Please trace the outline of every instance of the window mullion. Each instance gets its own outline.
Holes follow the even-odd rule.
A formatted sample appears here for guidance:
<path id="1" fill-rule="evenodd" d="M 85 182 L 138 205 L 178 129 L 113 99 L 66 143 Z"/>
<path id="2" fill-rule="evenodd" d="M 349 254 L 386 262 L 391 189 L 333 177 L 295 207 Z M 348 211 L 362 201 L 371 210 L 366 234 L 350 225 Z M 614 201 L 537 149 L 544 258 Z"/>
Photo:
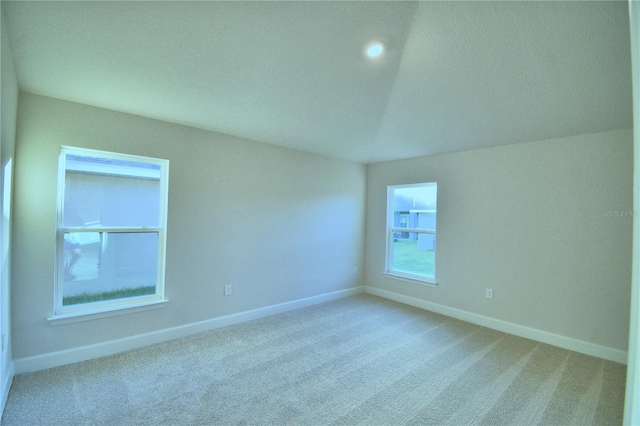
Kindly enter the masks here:
<path id="1" fill-rule="evenodd" d="M 61 227 L 58 229 L 64 233 L 133 233 L 159 233 L 164 229 L 161 227 L 99 227 L 93 226 L 91 227 Z"/>
<path id="2" fill-rule="evenodd" d="M 404 228 L 394 227 L 389 229 L 391 230 L 389 231 L 396 232 L 412 233 L 429 234 L 435 234 L 437 230 L 433 229 L 426 229 L 408 228 Z"/>

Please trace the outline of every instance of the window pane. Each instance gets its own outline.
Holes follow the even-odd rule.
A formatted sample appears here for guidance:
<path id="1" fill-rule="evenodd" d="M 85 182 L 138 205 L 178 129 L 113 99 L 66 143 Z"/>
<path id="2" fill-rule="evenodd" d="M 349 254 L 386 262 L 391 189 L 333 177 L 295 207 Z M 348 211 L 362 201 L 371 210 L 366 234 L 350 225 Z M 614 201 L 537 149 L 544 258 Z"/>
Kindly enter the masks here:
<path id="1" fill-rule="evenodd" d="M 392 247 L 391 269 L 397 271 L 426 276 L 435 277 L 435 235 L 431 234 L 405 233 L 403 232 L 395 232 Z"/>
<path id="2" fill-rule="evenodd" d="M 435 279 L 436 226 L 437 206 L 437 182 L 428 183 L 388 186 L 388 210 L 387 227 L 388 249 L 386 263 L 387 272 L 410 277 L 418 280 L 430 282 Z M 423 230 L 426 232 L 410 232 L 413 230 Z"/>
<path id="3" fill-rule="evenodd" d="M 435 184 L 426 184 L 421 186 L 415 186 L 393 189 L 393 211 L 394 215 L 393 222 L 394 227 L 421 229 L 436 229 L 437 187 Z"/>
<path id="4" fill-rule="evenodd" d="M 66 159 L 63 226 L 114 226 L 118 227 L 135 226 L 157 227 L 160 223 L 160 166 L 155 164 L 147 164 L 101 158 L 87 157 L 67 154 Z"/>
<path id="5" fill-rule="evenodd" d="M 64 247 L 61 266 L 63 277 L 63 306 L 69 305 L 155 294 L 157 281 L 158 249 L 158 233 L 131 233 L 77 232 L 64 234 Z"/>

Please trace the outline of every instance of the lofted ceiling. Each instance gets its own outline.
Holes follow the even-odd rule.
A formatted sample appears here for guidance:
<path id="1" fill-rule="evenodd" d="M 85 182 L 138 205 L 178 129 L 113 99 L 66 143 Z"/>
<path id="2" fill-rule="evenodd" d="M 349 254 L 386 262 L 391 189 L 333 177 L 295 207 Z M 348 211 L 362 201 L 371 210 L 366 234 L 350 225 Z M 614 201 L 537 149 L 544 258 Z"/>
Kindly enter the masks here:
<path id="1" fill-rule="evenodd" d="M 627 2 L 480 1 L 468 2 L 353 2 L 349 1 L 253 2 L 177 1 L 173 2 L 129 1 L 97 2 L 1 1 L 21 91 L 144 116 L 356 162 L 370 163 L 632 127 L 630 39 Z M 387 48 L 381 58 L 368 59 L 363 51 L 371 40 L 382 40 Z"/>

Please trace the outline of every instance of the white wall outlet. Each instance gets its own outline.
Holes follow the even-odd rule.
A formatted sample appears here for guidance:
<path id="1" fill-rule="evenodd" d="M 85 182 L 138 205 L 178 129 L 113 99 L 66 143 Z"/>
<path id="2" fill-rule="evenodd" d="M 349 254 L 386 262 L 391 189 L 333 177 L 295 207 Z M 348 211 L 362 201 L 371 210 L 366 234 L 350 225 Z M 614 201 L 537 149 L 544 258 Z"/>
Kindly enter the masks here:
<path id="1" fill-rule="evenodd" d="M 232 293 L 232 285 L 225 285 L 224 290 L 224 295 L 226 296 L 230 296 Z"/>
<path id="2" fill-rule="evenodd" d="M 492 299 L 494 297 L 493 294 L 493 289 L 487 288 L 486 291 L 485 296 L 486 294 L 486 298 Z"/>
<path id="3" fill-rule="evenodd" d="M 353 273 L 355 276 L 358 272 L 358 267 L 353 267 Z"/>

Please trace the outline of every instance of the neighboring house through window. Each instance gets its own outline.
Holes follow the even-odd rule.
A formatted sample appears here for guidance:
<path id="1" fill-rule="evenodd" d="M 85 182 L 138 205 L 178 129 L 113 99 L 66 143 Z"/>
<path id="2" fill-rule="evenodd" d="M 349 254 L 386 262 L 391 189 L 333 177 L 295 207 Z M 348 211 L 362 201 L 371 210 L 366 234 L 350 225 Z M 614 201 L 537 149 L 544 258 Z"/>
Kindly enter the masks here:
<path id="1" fill-rule="evenodd" d="M 387 224 L 386 273 L 391 275 L 432 284 L 435 284 L 436 223 L 437 209 L 437 182 L 427 183 L 389 186 L 387 200 Z"/>
<path id="2" fill-rule="evenodd" d="M 55 303 L 54 319 L 61 316 L 100 312 L 164 301 L 164 271 L 168 183 L 168 160 L 68 147 L 63 147 L 59 158 Z"/>

